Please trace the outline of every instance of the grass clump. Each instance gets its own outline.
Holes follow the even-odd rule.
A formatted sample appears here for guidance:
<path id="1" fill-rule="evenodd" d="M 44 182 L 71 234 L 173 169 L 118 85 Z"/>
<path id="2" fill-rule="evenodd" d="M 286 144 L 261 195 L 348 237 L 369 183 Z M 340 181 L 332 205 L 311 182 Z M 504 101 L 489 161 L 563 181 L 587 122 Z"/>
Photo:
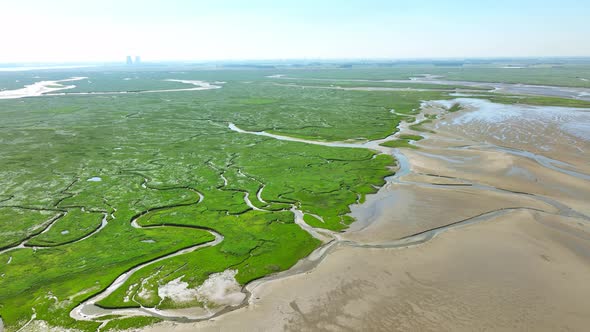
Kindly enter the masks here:
<path id="1" fill-rule="evenodd" d="M 453 112 L 451 113 L 455 112 L 460 111 L 462 108 L 461 104 L 457 103 L 454 103 L 449 109 L 448 107 L 448 112 Z"/>
<path id="2" fill-rule="evenodd" d="M 392 140 L 379 144 L 382 146 L 394 148 L 405 148 L 418 149 L 418 147 L 410 143 L 411 141 L 407 139 L 398 139 L 396 140 Z"/>
<path id="3" fill-rule="evenodd" d="M 423 139 L 425 137 L 418 135 L 406 134 L 403 134 L 399 135 L 399 138 L 402 139 L 414 141 L 419 141 Z"/>
<path id="4" fill-rule="evenodd" d="M 106 323 L 102 330 L 105 331 L 120 331 L 127 330 L 135 328 L 140 328 L 145 326 L 152 325 L 161 321 L 162 320 L 155 317 L 143 317 L 133 317 L 117 319 L 112 320 Z"/>

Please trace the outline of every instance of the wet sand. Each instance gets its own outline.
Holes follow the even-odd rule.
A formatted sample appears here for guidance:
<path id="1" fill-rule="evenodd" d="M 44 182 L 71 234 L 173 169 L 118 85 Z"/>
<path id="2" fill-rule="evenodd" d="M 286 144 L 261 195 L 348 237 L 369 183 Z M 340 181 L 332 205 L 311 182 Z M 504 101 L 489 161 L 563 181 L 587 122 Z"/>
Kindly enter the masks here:
<path id="1" fill-rule="evenodd" d="M 0 91 L 0 99 L 15 99 L 29 97 L 41 96 L 52 92 L 71 89 L 76 87 L 73 85 L 66 85 L 60 84 L 66 82 L 73 82 L 85 79 L 88 77 L 71 77 L 71 78 L 59 80 L 49 81 L 42 81 L 27 85 L 22 88 L 13 90 L 8 90 Z"/>
<path id="2" fill-rule="evenodd" d="M 221 88 L 225 82 L 216 82 L 212 84 L 208 82 L 197 80 L 186 80 L 168 79 L 163 81 L 177 82 L 195 86 L 190 88 L 163 89 L 157 90 L 127 91 L 105 92 L 57 92 L 75 88 L 77 85 L 69 85 L 65 86 L 60 83 L 65 82 L 71 82 L 86 79 L 88 77 L 71 77 L 73 78 L 53 81 L 43 81 L 37 82 L 20 89 L 0 91 L 0 99 L 16 99 L 29 97 L 50 96 L 81 95 L 106 95 L 129 94 L 174 92 L 195 91 L 199 91 L 217 89 Z"/>
<path id="3" fill-rule="evenodd" d="M 470 105 L 464 100 L 466 110 L 448 114 L 441 105 L 425 105 L 430 113 L 439 113 L 441 118 L 429 127 L 437 132 L 417 143 L 419 150 L 402 150 L 410 164 L 410 172 L 391 181 L 362 205 L 352 207 L 354 216 L 362 221 L 343 234 L 308 268 L 297 268 L 279 278 L 273 278 L 250 285 L 250 305 L 207 321 L 187 324 L 164 322 L 146 329 L 150 331 L 244 331 L 340 331 L 493 330 L 507 331 L 524 330 L 547 331 L 564 330 L 585 331 L 590 323 L 590 285 L 587 281 L 590 271 L 590 182 L 587 178 L 589 159 L 590 142 L 563 128 L 563 124 L 575 119 L 579 123 L 590 123 L 585 110 L 561 110 L 560 116 L 528 115 L 530 121 L 522 121 L 522 116 L 508 116 L 514 109 L 501 107 L 493 110 L 507 116 L 501 119 L 486 120 L 486 114 L 476 114 L 487 105 Z M 404 245 L 399 239 L 433 229 L 437 230 L 422 241 L 414 241 Z M 506 137 L 497 137 L 498 130 L 505 130 Z M 473 118 L 468 121 L 456 120 L 466 116 Z M 403 133 L 416 133 L 404 127 Z"/>
<path id="4" fill-rule="evenodd" d="M 245 331 L 415 331 L 423 330 L 440 331 L 463 330 L 536 330 L 553 331 L 562 329 L 583 330 L 590 314 L 587 296 L 590 291 L 586 278 L 590 271 L 584 251 L 577 253 L 570 248 L 576 246 L 586 247 L 590 237 L 588 229 L 564 218 L 522 211 L 483 223 L 449 231 L 422 245 L 406 249 L 375 249 L 340 247 L 331 253 L 313 272 L 271 282 L 253 294 L 259 299 L 251 306 L 194 326 L 167 323 L 151 327 L 153 331 L 189 331 L 197 328 L 204 331 L 240 330 Z"/>

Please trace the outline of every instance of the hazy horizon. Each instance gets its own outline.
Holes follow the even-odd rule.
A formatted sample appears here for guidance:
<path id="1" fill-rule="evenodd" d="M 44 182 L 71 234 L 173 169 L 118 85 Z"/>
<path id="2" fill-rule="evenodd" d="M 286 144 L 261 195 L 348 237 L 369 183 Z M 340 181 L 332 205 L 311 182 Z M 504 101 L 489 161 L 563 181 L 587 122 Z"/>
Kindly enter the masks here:
<path id="1" fill-rule="evenodd" d="M 281 63 L 290 64 L 312 62 L 320 62 L 328 64 L 347 63 L 357 62 L 371 64 L 371 63 L 392 62 L 424 64 L 428 63 L 464 61 L 466 63 L 472 62 L 476 64 L 480 61 L 487 63 L 488 61 L 500 63 L 506 62 L 523 63 L 536 60 L 543 61 L 559 60 L 568 61 L 580 60 L 585 62 L 590 60 L 590 56 L 580 55 L 582 56 L 507 56 L 489 57 L 485 56 L 473 57 L 429 57 L 395 58 L 376 57 L 370 58 L 269 58 L 231 59 L 167 59 L 145 60 L 142 56 L 141 64 L 189 64 L 204 64 L 227 63 L 246 64 L 250 63 L 281 64 Z M 64 61 L 12 61 L 0 62 L 0 65 L 8 65 L 29 66 L 43 65 L 67 68 L 78 68 L 81 66 L 92 66 L 125 65 L 126 59 L 126 54 L 122 58 L 103 61 L 98 60 L 94 61 L 78 61 L 74 60 Z"/>
<path id="2" fill-rule="evenodd" d="M 0 30 L 13 32 L 4 34 L 0 63 L 122 62 L 126 55 L 140 55 L 145 62 L 170 61 L 234 61 L 300 59 L 382 59 L 386 60 L 425 59 L 576 57 L 590 57 L 590 45 L 587 41 L 590 27 L 585 18 L 590 17 L 590 7 L 577 1 L 499 1 L 484 3 L 461 0 L 442 3 L 432 0 L 423 0 L 411 2 L 373 0 L 341 2 L 329 0 L 318 3 L 309 0 L 280 2 L 261 0 L 245 2 L 236 0 L 216 1 L 136 1 L 92 0 L 83 2 L 68 0 L 43 1 L 27 0 L 3 4 L 0 14 Z"/>

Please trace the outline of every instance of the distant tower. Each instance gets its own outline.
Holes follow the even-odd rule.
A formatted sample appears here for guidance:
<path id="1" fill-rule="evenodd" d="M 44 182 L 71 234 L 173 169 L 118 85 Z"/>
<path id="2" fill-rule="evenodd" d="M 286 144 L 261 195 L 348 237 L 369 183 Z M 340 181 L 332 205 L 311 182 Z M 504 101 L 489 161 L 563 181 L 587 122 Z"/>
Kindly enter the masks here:
<path id="1" fill-rule="evenodd" d="M 129 65 L 133 65 L 132 57 L 131 56 L 127 56 L 126 60 L 126 64 Z"/>
<path id="2" fill-rule="evenodd" d="M 135 65 L 140 65 L 141 63 L 141 57 L 139 56 L 135 56 Z"/>

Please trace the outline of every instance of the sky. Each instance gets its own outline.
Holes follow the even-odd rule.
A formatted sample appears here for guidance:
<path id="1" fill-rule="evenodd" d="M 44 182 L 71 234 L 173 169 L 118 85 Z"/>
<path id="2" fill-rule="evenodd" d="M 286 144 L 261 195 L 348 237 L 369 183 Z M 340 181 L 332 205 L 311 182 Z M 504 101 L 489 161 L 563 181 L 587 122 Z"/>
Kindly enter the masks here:
<path id="1" fill-rule="evenodd" d="M 372 59 L 573 56 L 590 56 L 590 0 L 562 0 L 558 1 L 530 0 L 472 0 L 292 0 L 9 0 L 0 0 L 0 63 L 21 62 L 99 62 L 124 61 L 126 55 L 140 55 L 144 61 L 183 60 L 310 59 Z"/>

